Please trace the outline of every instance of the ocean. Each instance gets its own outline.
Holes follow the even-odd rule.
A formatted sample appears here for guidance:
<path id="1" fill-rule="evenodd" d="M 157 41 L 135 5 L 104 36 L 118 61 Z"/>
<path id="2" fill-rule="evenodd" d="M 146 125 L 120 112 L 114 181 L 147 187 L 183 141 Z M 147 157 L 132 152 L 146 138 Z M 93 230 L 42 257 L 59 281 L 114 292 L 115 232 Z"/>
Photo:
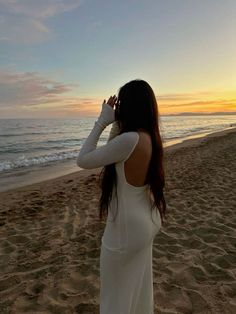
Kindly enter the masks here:
<path id="1" fill-rule="evenodd" d="M 80 118 L 70 119 L 61 118 L 55 119 L 0 119 L 0 191 L 39 181 L 49 178 L 79 170 L 76 164 L 76 158 L 83 142 L 86 138 L 91 130 L 97 117 Z M 208 133 L 219 131 L 236 125 L 236 115 L 178 115 L 174 116 L 161 116 L 160 121 L 160 130 L 165 145 L 171 144 L 174 141 L 181 141 L 189 137 L 204 133 Z M 105 144 L 107 140 L 111 126 L 110 124 L 102 134 L 98 142 L 98 146 Z"/>

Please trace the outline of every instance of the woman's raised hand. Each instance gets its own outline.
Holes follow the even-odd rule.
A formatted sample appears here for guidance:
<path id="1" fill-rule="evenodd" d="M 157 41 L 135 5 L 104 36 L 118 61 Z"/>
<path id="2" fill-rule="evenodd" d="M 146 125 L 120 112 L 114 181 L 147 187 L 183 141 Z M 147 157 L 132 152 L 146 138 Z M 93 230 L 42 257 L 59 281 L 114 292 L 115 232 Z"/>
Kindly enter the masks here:
<path id="1" fill-rule="evenodd" d="M 117 101 L 117 99 L 116 95 L 112 95 L 114 96 L 110 96 L 109 100 L 107 101 L 107 105 L 108 103 L 113 109 Z M 104 100 L 104 103 L 106 103 L 106 100 Z"/>
<path id="2" fill-rule="evenodd" d="M 107 103 L 105 99 L 102 105 L 102 109 L 98 118 L 98 122 L 99 122 L 101 126 L 105 127 L 111 123 L 113 123 L 115 120 L 115 112 L 114 107 L 117 101 L 117 97 L 114 95 L 109 98 L 108 102 Z"/>

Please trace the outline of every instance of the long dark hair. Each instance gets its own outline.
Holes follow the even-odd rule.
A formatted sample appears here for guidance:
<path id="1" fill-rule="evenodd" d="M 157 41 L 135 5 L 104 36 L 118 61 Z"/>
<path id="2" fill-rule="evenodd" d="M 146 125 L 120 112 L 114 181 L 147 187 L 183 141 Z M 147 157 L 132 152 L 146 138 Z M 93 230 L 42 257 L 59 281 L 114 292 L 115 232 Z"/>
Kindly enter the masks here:
<path id="1" fill-rule="evenodd" d="M 119 89 L 115 111 L 115 118 L 117 121 L 119 126 L 120 134 L 124 132 L 135 131 L 139 129 L 145 130 L 150 134 L 152 142 L 152 155 L 147 176 L 147 182 L 151 196 L 153 196 L 151 210 L 155 207 L 158 209 L 161 216 L 162 224 L 164 221 L 166 209 L 166 205 L 164 193 L 165 180 L 163 162 L 163 146 L 159 128 L 159 116 L 157 103 L 154 92 L 149 84 L 145 80 L 136 79 L 127 83 Z M 104 214 L 107 215 L 110 201 L 112 197 L 113 185 L 117 186 L 117 180 L 115 167 L 115 163 L 103 167 L 99 177 L 99 184 L 102 193 L 99 202 L 99 214 L 100 220 L 102 219 Z"/>

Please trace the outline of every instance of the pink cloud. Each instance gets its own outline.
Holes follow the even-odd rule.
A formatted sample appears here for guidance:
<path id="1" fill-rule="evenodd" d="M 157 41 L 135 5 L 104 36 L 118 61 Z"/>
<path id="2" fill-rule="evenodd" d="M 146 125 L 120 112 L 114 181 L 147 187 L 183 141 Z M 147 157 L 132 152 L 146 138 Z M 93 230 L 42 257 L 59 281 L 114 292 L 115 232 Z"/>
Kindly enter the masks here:
<path id="1" fill-rule="evenodd" d="M 56 102 L 60 100 L 60 96 L 72 90 L 74 86 L 73 84 L 65 84 L 48 79 L 43 77 L 35 72 L 19 72 L 17 73 L 4 71 L 0 71 L 0 92 L 1 96 L 0 103 L 0 107 L 5 106 L 29 106 L 38 105 L 50 102 Z"/>
<path id="2" fill-rule="evenodd" d="M 56 116 L 69 116 L 73 117 L 73 115 L 95 115 L 99 110 L 99 106 L 102 102 L 102 99 L 81 97 L 68 95 L 68 92 L 72 93 L 74 88 L 78 88 L 78 84 L 66 84 L 44 77 L 36 72 L 15 72 L 7 70 L 0 70 L 0 92 L 1 96 L 0 101 L 0 117 L 23 117 L 42 116 L 46 117 L 51 115 Z"/>

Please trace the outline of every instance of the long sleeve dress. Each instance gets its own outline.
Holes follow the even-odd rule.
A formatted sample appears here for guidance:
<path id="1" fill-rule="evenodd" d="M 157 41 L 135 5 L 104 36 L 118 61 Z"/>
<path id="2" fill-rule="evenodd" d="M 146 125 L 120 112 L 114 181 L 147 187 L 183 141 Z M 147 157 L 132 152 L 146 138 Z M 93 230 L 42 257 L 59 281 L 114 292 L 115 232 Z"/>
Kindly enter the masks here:
<path id="1" fill-rule="evenodd" d="M 116 121 L 113 123 L 109 138 L 106 144 L 97 148 L 97 142 L 105 126 L 97 119 L 91 132 L 81 148 L 77 161 L 77 165 L 86 169 L 99 167 L 114 163 L 117 175 L 117 199 L 114 187 L 105 228 L 101 241 L 100 266 L 100 314 L 154 314 L 152 253 L 153 241 L 155 236 L 161 228 L 161 218 L 158 210 L 151 211 L 151 200 L 148 191 L 148 185 L 138 186 L 134 186 L 128 183 L 125 176 L 124 163 L 129 157 L 133 151 L 139 140 L 139 133 L 132 131 L 119 134 L 119 130 Z"/>

